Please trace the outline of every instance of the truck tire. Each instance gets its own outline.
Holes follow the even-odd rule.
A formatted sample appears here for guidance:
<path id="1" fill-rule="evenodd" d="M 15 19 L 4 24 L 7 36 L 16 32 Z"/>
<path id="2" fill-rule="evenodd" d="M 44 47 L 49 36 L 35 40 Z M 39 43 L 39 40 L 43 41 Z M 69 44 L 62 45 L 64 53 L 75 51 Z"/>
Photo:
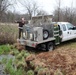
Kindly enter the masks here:
<path id="1" fill-rule="evenodd" d="M 41 50 L 47 51 L 46 50 L 46 43 L 41 44 L 37 45 L 36 49 Z"/>
<path id="2" fill-rule="evenodd" d="M 42 50 L 46 50 L 46 44 L 44 42 L 42 45 L 41 43 L 41 48 Z"/>
<path id="3" fill-rule="evenodd" d="M 54 50 L 54 43 L 52 42 L 48 42 L 46 45 L 46 51 L 50 51 Z"/>
<path id="4" fill-rule="evenodd" d="M 43 38 L 44 40 L 48 38 L 49 36 L 49 31 L 47 30 L 43 30 Z"/>

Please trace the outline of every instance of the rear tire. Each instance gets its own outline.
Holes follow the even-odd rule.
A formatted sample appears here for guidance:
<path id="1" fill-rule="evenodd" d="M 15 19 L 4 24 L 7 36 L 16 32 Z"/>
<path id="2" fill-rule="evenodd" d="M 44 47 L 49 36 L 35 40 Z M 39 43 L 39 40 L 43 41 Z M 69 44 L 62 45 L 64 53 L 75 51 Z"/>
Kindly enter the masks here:
<path id="1" fill-rule="evenodd" d="M 46 44 L 44 43 L 45 44 L 41 44 L 41 46 L 42 50 L 46 50 Z"/>
<path id="2" fill-rule="evenodd" d="M 50 42 L 46 44 L 46 51 L 53 51 L 54 49 L 54 43 L 52 42 Z"/>
<path id="3" fill-rule="evenodd" d="M 40 50 L 45 50 L 46 52 L 46 44 L 44 43 L 39 45 L 36 47 L 36 48 Z"/>

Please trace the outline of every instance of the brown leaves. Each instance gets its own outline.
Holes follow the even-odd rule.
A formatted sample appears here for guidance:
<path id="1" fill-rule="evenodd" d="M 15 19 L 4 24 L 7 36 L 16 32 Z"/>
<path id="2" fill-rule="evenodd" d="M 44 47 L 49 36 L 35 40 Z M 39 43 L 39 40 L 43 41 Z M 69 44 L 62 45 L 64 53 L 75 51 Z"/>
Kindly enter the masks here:
<path id="1" fill-rule="evenodd" d="M 54 73 L 58 72 L 59 75 L 63 75 L 64 74 L 69 75 L 73 75 L 74 72 L 74 75 L 76 74 L 75 71 L 76 73 L 76 51 L 74 47 L 70 48 L 68 45 L 66 48 L 62 47 L 57 49 L 57 50 L 50 52 L 41 53 L 36 56 L 39 60 L 45 63 L 47 66 L 47 63 L 50 67 L 50 71 L 53 71 L 51 73 L 54 75 Z M 44 60 L 45 61 L 43 61 L 43 60 Z M 60 70 L 60 71 L 59 72 L 59 70 Z"/>

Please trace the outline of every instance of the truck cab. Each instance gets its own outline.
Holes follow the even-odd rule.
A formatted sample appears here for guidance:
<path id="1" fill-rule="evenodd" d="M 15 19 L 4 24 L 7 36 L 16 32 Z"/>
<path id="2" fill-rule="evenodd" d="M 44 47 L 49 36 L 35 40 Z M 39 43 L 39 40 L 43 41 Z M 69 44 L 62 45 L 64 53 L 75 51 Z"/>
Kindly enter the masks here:
<path id="1" fill-rule="evenodd" d="M 58 22 L 57 24 L 59 25 L 62 32 L 62 38 L 61 42 L 67 41 L 73 39 L 75 39 L 76 37 L 76 27 L 72 24 L 68 22 Z"/>

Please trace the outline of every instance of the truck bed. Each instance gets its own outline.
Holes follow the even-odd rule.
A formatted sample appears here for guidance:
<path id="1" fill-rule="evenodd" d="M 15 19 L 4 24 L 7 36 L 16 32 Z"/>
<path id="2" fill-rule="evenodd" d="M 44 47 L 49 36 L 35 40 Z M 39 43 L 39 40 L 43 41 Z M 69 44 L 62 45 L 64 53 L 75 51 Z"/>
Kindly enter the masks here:
<path id="1" fill-rule="evenodd" d="M 50 38 L 49 38 L 45 40 L 39 41 L 35 41 L 27 40 L 20 38 L 22 39 L 17 39 L 17 41 L 19 41 L 21 45 L 29 46 L 32 47 L 36 47 L 36 45 L 43 43 L 49 42 L 55 40 L 55 39 L 56 38 L 52 37 Z"/>

